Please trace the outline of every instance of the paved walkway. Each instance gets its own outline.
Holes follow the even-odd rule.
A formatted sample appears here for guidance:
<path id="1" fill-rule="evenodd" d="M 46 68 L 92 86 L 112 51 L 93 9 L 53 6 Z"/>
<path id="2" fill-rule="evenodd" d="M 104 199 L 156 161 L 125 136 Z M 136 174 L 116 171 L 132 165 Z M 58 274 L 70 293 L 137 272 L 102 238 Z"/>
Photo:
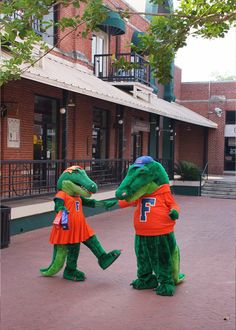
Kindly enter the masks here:
<path id="1" fill-rule="evenodd" d="M 181 218 L 176 226 L 176 237 L 181 249 L 182 261 L 182 272 L 186 273 L 186 281 L 178 287 L 174 297 L 165 297 L 157 296 L 152 290 L 138 291 L 131 288 L 128 284 L 135 278 L 136 264 L 133 249 L 133 243 L 132 208 L 116 210 L 88 218 L 88 221 L 92 226 L 106 249 L 122 248 L 123 252 L 119 259 L 107 270 L 103 271 L 98 266 L 95 258 L 85 246 L 81 247 L 79 264 L 81 269 L 87 273 L 87 280 L 82 283 L 66 281 L 62 279 L 62 272 L 52 278 L 41 277 L 38 271 L 40 267 L 45 267 L 50 263 L 52 249 L 48 242 L 50 228 L 45 228 L 12 237 L 9 248 L 1 250 L 2 266 L 2 287 L 1 330 L 127 330 L 235 330 L 235 275 L 234 271 L 235 263 L 235 213 L 236 205 L 234 200 L 216 199 L 200 197 L 175 196 L 182 209 Z"/>

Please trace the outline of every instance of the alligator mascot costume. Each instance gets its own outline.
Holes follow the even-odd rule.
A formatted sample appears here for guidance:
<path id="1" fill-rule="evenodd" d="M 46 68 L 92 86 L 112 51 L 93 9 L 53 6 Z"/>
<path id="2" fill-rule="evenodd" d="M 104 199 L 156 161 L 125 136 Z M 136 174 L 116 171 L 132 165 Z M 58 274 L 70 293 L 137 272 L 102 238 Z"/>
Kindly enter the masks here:
<path id="1" fill-rule="evenodd" d="M 55 205 L 55 210 L 57 214 L 53 223 L 50 238 L 50 243 L 54 245 L 54 251 L 51 265 L 45 269 L 40 269 L 41 274 L 45 276 L 53 276 L 61 270 L 66 260 L 66 266 L 63 273 L 63 277 L 68 280 L 77 281 L 85 281 L 85 274 L 81 271 L 77 269 L 77 261 L 80 249 L 80 243 L 85 244 L 97 258 L 99 266 L 103 269 L 108 268 L 120 255 L 120 250 L 114 250 L 108 253 L 103 248 L 97 238 L 92 228 L 87 223 L 83 211 L 82 206 L 94 207 L 99 206 L 109 207 L 109 201 L 98 201 L 88 198 L 97 191 L 97 185 L 90 179 L 82 168 L 78 166 L 73 166 L 66 169 L 59 178 L 57 184 L 58 191 L 54 199 Z"/>
<path id="2" fill-rule="evenodd" d="M 179 283 L 184 279 L 185 275 L 179 272 L 180 257 L 179 248 L 176 243 L 174 232 L 175 221 L 179 216 L 179 207 L 176 203 L 171 193 L 168 176 L 162 165 L 149 156 L 143 156 L 138 158 L 130 167 L 126 176 L 116 191 L 116 197 L 119 201 L 120 207 L 135 206 L 134 217 L 134 225 L 136 234 L 135 239 L 135 250 L 137 261 L 137 279 L 130 284 L 136 289 L 154 289 L 158 295 L 171 296 L 175 293 L 175 285 Z"/>

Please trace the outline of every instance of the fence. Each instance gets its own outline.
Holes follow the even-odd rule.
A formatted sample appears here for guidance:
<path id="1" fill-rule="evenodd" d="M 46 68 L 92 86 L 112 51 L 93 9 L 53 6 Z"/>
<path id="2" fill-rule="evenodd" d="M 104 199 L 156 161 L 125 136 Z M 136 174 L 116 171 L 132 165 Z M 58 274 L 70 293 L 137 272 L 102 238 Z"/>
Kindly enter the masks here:
<path id="1" fill-rule="evenodd" d="M 1 174 L 0 179 L 1 195 L 1 199 L 4 200 L 21 199 L 41 195 L 46 195 L 55 193 L 58 178 L 64 169 L 73 165 L 79 165 L 84 169 L 85 169 L 90 178 L 96 182 L 100 186 L 119 184 L 123 178 L 127 170 L 129 164 L 129 160 L 105 159 L 101 159 L 97 160 L 38 160 L 40 161 L 32 160 L 17 160 L 1 161 Z"/>

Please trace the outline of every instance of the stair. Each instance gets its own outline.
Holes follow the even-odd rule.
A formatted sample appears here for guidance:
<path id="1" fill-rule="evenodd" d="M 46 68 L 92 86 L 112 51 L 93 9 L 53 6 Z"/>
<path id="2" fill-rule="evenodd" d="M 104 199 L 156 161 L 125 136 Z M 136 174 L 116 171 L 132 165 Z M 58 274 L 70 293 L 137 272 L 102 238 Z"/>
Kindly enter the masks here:
<path id="1" fill-rule="evenodd" d="M 223 179 L 225 180 L 207 180 L 202 188 L 202 192 L 201 195 L 204 196 L 215 198 L 232 199 L 236 199 L 236 182 L 231 181 L 227 181 L 227 179 Z"/>

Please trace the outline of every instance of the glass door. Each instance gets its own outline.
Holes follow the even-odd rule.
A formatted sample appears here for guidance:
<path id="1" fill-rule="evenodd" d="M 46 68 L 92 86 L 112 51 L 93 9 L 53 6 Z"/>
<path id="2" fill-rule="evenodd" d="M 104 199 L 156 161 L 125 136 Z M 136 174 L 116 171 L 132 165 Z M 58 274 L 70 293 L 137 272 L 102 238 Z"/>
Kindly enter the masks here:
<path id="1" fill-rule="evenodd" d="M 55 164 L 51 163 L 50 166 L 45 162 L 40 162 L 40 161 L 51 160 L 55 160 L 57 157 L 57 130 L 56 132 L 57 124 L 57 100 L 51 98 L 40 96 L 35 96 L 34 124 L 33 136 L 34 156 L 34 160 L 38 161 L 34 165 L 34 181 L 41 185 L 48 185 L 54 178 L 54 170 Z"/>

